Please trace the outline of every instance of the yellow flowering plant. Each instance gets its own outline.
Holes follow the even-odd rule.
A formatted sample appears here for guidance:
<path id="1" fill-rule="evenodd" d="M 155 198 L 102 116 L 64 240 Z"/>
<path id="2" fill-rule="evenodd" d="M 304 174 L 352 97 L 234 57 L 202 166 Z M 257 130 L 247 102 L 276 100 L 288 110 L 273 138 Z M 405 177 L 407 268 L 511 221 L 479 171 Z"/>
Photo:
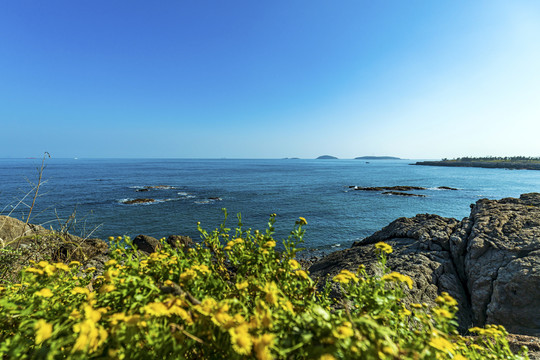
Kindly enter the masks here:
<path id="1" fill-rule="evenodd" d="M 274 240 L 275 215 L 271 214 L 266 232 L 243 228 L 242 222 L 233 230 L 223 225 L 209 233 L 198 224 L 202 239 L 190 249 L 172 248 L 162 238 L 160 250 L 150 255 L 137 251 L 128 237 L 110 237 L 110 257 L 102 270 L 85 268 L 81 263 L 73 262 L 67 265 L 41 262 L 25 269 L 21 275 L 21 282 L 2 284 L 0 296 L 0 357 L 7 359 L 67 358 L 72 359 L 159 359 L 368 359 L 480 359 L 485 358 L 526 359 L 526 352 L 512 355 L 505 338 L 505 330 L 499 327 L 474 328 L 477 338 L 464 338 L 457 335 L 455 317 L 458 305 L 451 296 L 443 293 L 437 298 L 435 307 L 405 304 L 403 298 L 413 284 L 409 277 L 385 269 L 385 258 L 391 254 L 391 247 L 380 245 L 382 277 L 369 275 L 363 267 L 353 270 L 344 269 L 326 284 L 317 284 L 296 258 L 305 233 L 306 219 L 298 219 L 290 236 L 281 242 Z M 331 286 L 340 287 L 343 297 L 335 300 L 331 295 Z"/>

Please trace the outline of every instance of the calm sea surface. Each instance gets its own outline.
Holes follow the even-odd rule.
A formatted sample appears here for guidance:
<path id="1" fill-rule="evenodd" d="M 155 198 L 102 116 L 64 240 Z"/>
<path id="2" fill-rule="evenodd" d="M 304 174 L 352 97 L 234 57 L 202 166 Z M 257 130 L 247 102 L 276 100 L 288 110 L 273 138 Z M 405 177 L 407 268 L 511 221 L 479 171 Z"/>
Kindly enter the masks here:
<path id="1" fill-rule="evenodd" d="M 229 215 L 227 226 L 236 226 L 236 214 L 240 212 L 245 226 L 264 230 L 270 213 L 277 213 L 277 238 L 285 238 L 300 215 L 308 220 L 305 248 L 327 251 L 350 246 L 353 241 L 366 237 L 398 217 L 409 217 L 419 213 L 432 213 L 460 219 L 469 215 L 469 205 L 481 198 L 519 197 L 521 193 L 540 191 L 540 171 L 416 166 L 408 165 L 416 160 L 379 161 L 345 160 L 255 160 L 143 159 L 46 159 L 43 184 L 30 221 L 55 227 L 76 210 L 74 234 L 105 238 L 111 235 L 130 235 L 146 234 L 156 237 L 180 234 L 200 239 L 196 227 L 197 220 L 209 231 L 223 222 L 222 208 L 227 208 Z M 28 207 L 19 202 L 31 188 L 30 182 L 36 182 L 41 159 L 0 159 L 0 209 L 3 214 L 21 218 L 28 213 Z M 401 197 L 377 193 L 349 190 L 349 185 L 366 186 L 408 185 L 425 187 L 429 190 L 414 192 L 428 197 Z M 149 197 L 158 201 L 145 205 L 125 205 L 123 200 Z M 144 186 L 168 185 L 166 189 L 153 189 L 143 192 L 138 191 Z M 437 190 L 438 186 L 456 187 L 459 191 Z M 30 196 L 23 202 L 31 204 Z"/>

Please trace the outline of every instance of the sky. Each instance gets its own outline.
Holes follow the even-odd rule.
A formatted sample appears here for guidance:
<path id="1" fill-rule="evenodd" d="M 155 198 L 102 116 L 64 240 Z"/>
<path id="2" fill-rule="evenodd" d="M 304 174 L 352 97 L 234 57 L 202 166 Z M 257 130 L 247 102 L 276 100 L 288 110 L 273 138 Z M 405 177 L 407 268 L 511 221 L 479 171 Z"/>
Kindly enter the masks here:
<path id="1" fill-rule="evenodd" d="M 540 2 L 536 0 L 488 1 L 317 0 L 259 1 L 166 0 L 157 2 L 135 0 L 95 1 L 22 0 L 0 2 L 0 157 L 41 157 L 46 150 L 54 157 L 111 158 L 313 158 L 325 154 L 346 158 L 369 155 L 386 155 L 412 159 L 454 158 L 464 156 L 540 156 Z"/>

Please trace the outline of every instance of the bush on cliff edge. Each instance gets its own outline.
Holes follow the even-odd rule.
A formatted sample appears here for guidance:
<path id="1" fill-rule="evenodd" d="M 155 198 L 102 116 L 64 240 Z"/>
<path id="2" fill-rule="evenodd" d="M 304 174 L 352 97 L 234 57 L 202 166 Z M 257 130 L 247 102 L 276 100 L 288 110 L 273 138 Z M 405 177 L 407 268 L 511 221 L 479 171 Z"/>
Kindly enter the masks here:
<path id="1" fill-rule="evenodd" d="M 329 285 L 321 292 L 295 258 L 304 234 L 305 219 L 298 220 L 289 238 L 283 241 L 284 251 L 278 252 L 273 237 L 275 215 L 272 215 L 265 233 L 242 228 L 241 224 L 233 231 L 224 225 L 210 233 L 199 227 L 203 241 L 190 249 L 173 249 L 163 240 L 160 251 L 147 255 L 137 251 L 128 238 L 110 238 L 111 256 L 102 275 L 95 276 L 93 267 L 83 270 L 79 262 L 53 264 L 43 261 L 25 269 L 21 275 L 21 283 L 0 286 L 0 357 L 5 358 L 81 358 L 141 359 L 156 358 L 195 359 L 441 359 L 526 359 L 526 351 L 513 356 L 505 339 L 506 331 L 500 326 L 471 329 L 479 336 L 467 339 L 457 334 L 454 316 L 457 310 L 455 299 L 442 293 L 433 309 L 421 304 L 403 305 L 402 297 L 412 282 L 410 278 L 385 268 L 386 259 L 393 249 L 383 242 L 375 245 L 384 275 L 380 277 L 368 276 L 362 267 L 355 273 L 344 270 L 332 280 L 342 287 L 344 298 L 339 300 L 329 297 Z"/>

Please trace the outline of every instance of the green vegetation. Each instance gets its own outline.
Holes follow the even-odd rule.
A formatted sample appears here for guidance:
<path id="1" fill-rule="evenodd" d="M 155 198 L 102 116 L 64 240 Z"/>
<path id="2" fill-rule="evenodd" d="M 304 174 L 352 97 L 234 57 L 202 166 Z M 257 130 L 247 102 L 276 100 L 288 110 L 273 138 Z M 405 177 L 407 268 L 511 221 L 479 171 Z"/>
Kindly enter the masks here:
<path id="1" fill-rule="evenodd" d="M 479 336 L 462 338 L 456 331 L 457 302 L 447 294 L 440 294 L 435 307 L 419 304 L 404 305 L 403 298 L 412 281 L 409 277 L 388 270 L 385 264 L 393 249 L 385 243 L 377 243 L 373 249 L 378 253 L 382 276 L 369 276 L 361 266 L 355 273 L 344 270 L 325 286 L 318 286 L 296 260 L 307 222 L 300 217 L 289 237 L 283 241 L 284 251 L 275 251 L 276 242 L 273 238 L 275 218 L 272 214 L 265 232 L 243 228 L 241 221 L 235 230 L 223 226 L 210 232 L 200 228 L 202 242 L 191 249 L 173 249 L 163 240 L 161 250 L 149 255 L 136 251 L 129 238 L 110 238 L 110 258 L 100 276 L 94 268 L 83 269 L 79 262 L 61 263 L 38 262 L 22 271 L 20 283 L 4 283 L 0 288 L 0 357 L 13 359 L 100 358 L 123 359 L 339 359 L 527 359 L 526 350 L 517 356 L 511 353 L 502 326 L 470 329 Z M 337 300 L 329 295 L 331 286 L 340 287 L 343 297 Z"/>
<path id="2" fill-rule="evenodd" d="M 517 162 L 536 163 L 540 163 L 540 157 L 527 157 L 523 156 L 505 157 L 501 157 L 489 156 L 487 157 L 462 157 L 449 160 L 445 158 L 441 160 L 444 161 L 468 162 Z"/>

